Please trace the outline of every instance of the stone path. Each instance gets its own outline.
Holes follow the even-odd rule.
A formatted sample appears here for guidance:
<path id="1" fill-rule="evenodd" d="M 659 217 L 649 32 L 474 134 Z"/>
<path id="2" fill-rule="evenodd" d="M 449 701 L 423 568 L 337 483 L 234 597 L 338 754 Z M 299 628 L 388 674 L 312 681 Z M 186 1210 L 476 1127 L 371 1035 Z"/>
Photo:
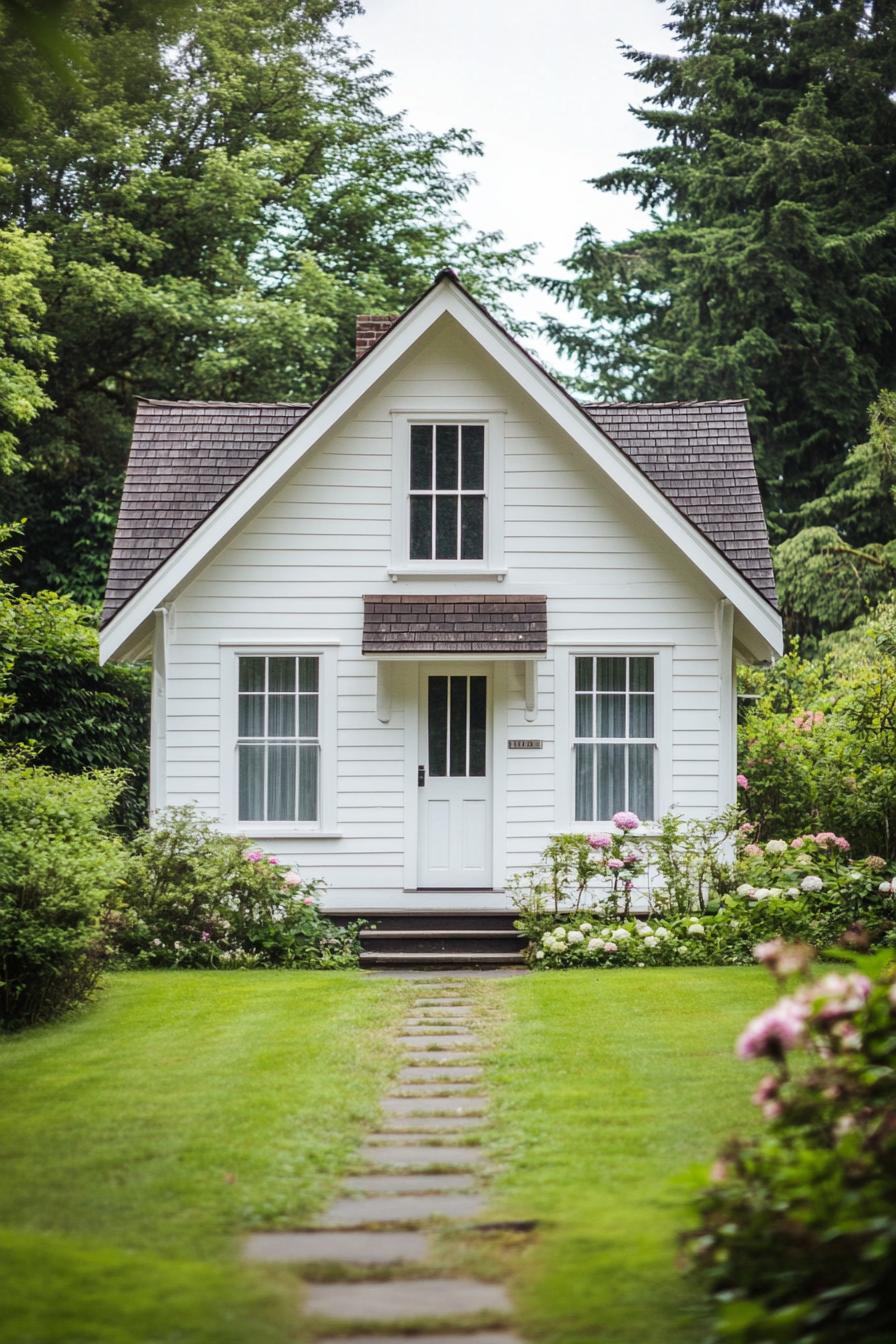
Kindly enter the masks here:
<path id="1" fill-rule="evenodd" d="M 367 1135 L 359 1151 L 355 1172 L 344 1180 L 342 1191 L 311 1228 L 288 1232 L 255 1233 L 246 1238 L 245 1255 L 250 1261 L 299 1265 L 307 1277 L 304 1312 L 317 1332 L 333 1344 L 478 1344 L 521 1344 L 508 1327 L 512 1308 L 504 1285 L 439 1269 L 436 1245 L 439 1230 L 473 1225 L 486 1207 L 484 1157 L 477 1133 L 486 1122 L 489 1098 L 482 1092 L 481 1041 L 476 1031 L 471 986 L 460 979 L 421 979 L 400 1034 L 401 1069 L 382 1105 L 382 1119 L 375 1131 Z"/>

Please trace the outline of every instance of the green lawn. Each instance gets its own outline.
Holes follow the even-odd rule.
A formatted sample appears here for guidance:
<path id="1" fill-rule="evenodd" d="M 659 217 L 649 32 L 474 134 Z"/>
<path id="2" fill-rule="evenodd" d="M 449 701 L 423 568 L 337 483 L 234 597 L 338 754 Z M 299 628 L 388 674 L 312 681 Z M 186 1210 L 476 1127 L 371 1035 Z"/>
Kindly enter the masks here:
<path id="1" fill-rule="evenodd" d="M 365 979 L 356 973 L 178 972 L 112 976 L 96 1003 L 59 1025 L 25 1033 L 0 1044 L 0 1341 L 5 1344 L 279 1344 L 298 1338 L 294 1280 L 241 1266 L 234 1260 L 235 1234 L 246 1227 L 303 1217 L 323 1203 L 366 1123 L 375 1115 L 391 1059 L 389 1040 L 402 990 L 395 981 Z"/>
<path id="2" fill-rule="evenodd" d="M 749 1096 L 758 1070 L 735 1060 L 732 1045 L 746 1018 L 770 1003 L 774 986 L 762 969 L 690 969 L 536 974 L 503 984 L 504 1041 L 490 1068 L 497 1113 L 497 1144 L 507 1165 L 497 1185 L 495 1206 L 503 1217 L 544 1221 L 519 1263 L 514 1287 L 523 1335 L 560 1344 L 648 1344 L 692 1344 L 702 1337 L 698 1291 L 676 1268 L 676 1235 L 687 1219 L 686 1199 L 694 1179 L 693 1165 L 709 1163 L 721 1138 L 754 1122 Z"/>

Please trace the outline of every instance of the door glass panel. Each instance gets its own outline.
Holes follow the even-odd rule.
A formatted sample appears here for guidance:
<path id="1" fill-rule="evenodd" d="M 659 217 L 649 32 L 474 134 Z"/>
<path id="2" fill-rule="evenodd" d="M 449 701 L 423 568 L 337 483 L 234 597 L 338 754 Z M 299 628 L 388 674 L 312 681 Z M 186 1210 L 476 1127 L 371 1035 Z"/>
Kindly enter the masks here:
<path id="1" fill-rule="evenodd" d="M 469 680 L 469 696 L 470 704 L 469 725 L 469 776 L 484 777 L 486 773 L 486 745 L 487 699 L 487 678 L 483 676 L 472 676 Z"/>
<path id="2" fill-rule="evenodd" d="M 467 772 L 467 688 L 468 678 L 464 676 L 451 676 L 450 681 L 449 729 L 449 772 L 451 776 L 465 776 Z"/>
<path id="3" fill-rule="evenodd" d="M 447 772 L 448 676 L 429 676 L 428 681 L 428 734 L 429 772 L 430 776 L 443 777 Z"/>

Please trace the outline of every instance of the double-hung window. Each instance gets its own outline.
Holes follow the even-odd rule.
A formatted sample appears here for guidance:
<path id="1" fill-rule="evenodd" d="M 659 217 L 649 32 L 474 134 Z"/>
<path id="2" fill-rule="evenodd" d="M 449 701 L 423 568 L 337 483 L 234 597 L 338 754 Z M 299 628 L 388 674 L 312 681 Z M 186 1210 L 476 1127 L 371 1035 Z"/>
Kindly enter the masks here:
<path id="1" fill-rule="evenodd" d="M 486 504 L 485 483 L 485 424 L 410 423 L 409 557 L 411 561 L 460 561 L 483 560 L 486 554 L 485 519 Z"/>
<path id="2" fill-rule="evenodd" d="M 320 659 L 315 655 L 238 655 L 238 695 L 237 738 L 238 776 L 238 822 L 318 822 L 319 818 L 320 776 Z"/>
<path id="3" fill-rule="evenodd" d="M 655 657 L 651 656 L 585 656 L 574 657 L 574 820 L 590 822 L 608 821 L 617 811 L 630 810 L 644 820 L 655 819 L 656 731 Z"/>

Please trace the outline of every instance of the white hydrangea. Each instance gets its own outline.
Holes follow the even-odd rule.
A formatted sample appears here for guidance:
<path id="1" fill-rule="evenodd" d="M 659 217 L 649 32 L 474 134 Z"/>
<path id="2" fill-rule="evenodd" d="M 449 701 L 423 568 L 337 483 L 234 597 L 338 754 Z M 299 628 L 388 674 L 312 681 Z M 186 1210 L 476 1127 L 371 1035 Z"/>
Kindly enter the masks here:
<path id="1" fill-rule="evenodd" d="M 570 930 L 567 935 L 567 944 L 579 944 L 583 942 L 585 935 L 581 932 L 577 930 Z"/>
<path id="2" fill-rule="evenodd" d="M 693 922 L 687 927 L 687 935 L 697 936 L 705 934 L 705 929 L 703 925 L 697 922 Z"/>
<path id="3" fill-rule="evenodd" d="M 587 949 L 590 952 L 595 952 L 603 950 L 605 944 L 603 939 L 593 937 L 588 940 Z"/>
<path id="4" fill-rule="evenodd" d="M 549 944 L 553 942 L 554 938 L 553 933 L 547 930 L 542 936 L 542 943 Z"/>
<path id="5" fill-rule="evenodd" d="M 593 926 L 588 922 L 584 922 L 579 925 L 579 928 L 583 934 L 592 934 Z"/>
<path id="6" fill-rule="evenodd" d="M 655 931 L 655 936 L 659 939 L 667 939 L 672 936 L 670 930 L 663 926 L 658 926 Z"/>
<path id="7" fill-rule="evenodd" d="M 535 954 L 537 960 L 543 960 L 545 956 L 544 950 L 539 949 Z"/>
<path id="8" fill-rule="evenodd" d="M 644 946 L 653 948 L 659 946 L 659 939 L 653 935 L 645 936 L 644 942 Z"/>
<path id="9" fill-rule="evenodd" d="M 798 887 L 792 886 L 787 889 L 787 895 L 791 897 L 797 896 L 799 895 L 799 891 Z"/>
<path id="10" fill-rule="evenodd" d="M 786 841 L 779 839 L 772 839 L 767 842 L 765 846 L 765 852 L 770 855 L 779 855 L 784 853 L 789 849 Z"/>
<path id="11" fill-rule="evenodd" d="M 819 876 L 810 874 L 803 878 L 800 884 L 801 889 L 805 892 L 817 892 L 822 890 L 824 886 L 823 879 Z"/>
<path id="12" fill-rule="evenodd" d="M 630 932 L 624 928 L 618 928 L 612 932 L 612 939 L 617 942 L 626 940 L 630 938 Z"/>
<path id="13" fill-rule="evenodd" d="M 601 938 L 605 939 L 609 939 L 611 936 L 611 931 L 608 927 L 601 930 Z"/>
<path id="14" fill-rule="evenodd" d="M 773 898 L 780 897 L 783 893 L 781 887 L 773 887 L 768 890 L 768 896 Z"/>
<path id="15" fill-rule="evenodd" d="M 566 934 L 567 932 L 565 926 L 558 926 L 552 931 L 552 935 L 555 939 L 562 940 L 566 938 Z"/>
<path id="16" fill-rule="evenodd" d="M 769 895 L 769 890 L 764 888 L 755 888 L 753 892 L 752 899 L 755 901 L 759 901 L 767 899 Z"/>
<path id="17" fill-rule="evenodd" d="M 643 937 L 652 934 L 652 928 L 648 923 L 640 921 L 636 921 L 636 932 Z"/>
<path id="18" fill-rule="evenodd" d="M 893 890 L 893 885 L 889 882 L 885 881 L 879 884 L 878 891 L 882 894 L 890 894 Z"/>
<path id="19" fill-rule="evenodd" d="M 749 897 L 753 895 L 755 889 L 751 883 L 743 883 L 737 887 L 737 895 L 744 897 Z"/>

